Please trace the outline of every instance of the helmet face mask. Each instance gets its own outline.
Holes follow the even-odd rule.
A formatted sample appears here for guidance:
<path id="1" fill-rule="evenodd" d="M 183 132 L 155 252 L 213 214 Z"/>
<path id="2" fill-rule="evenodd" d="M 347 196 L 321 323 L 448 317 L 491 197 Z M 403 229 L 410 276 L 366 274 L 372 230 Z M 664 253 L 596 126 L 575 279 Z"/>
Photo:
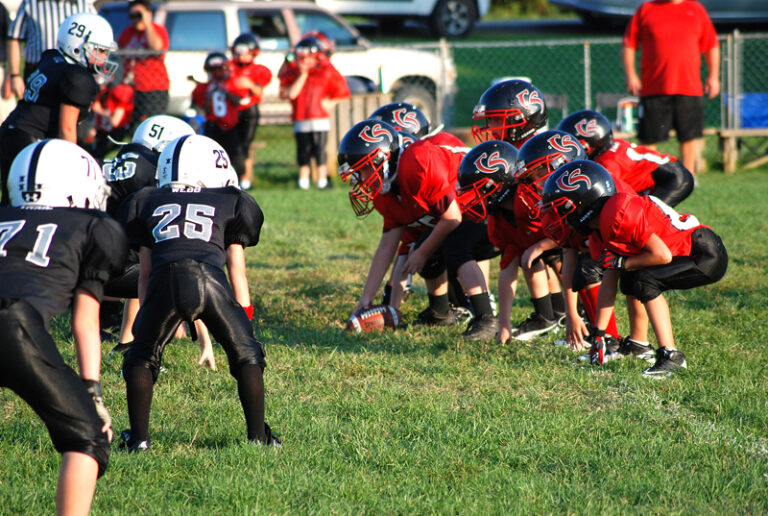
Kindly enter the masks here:
<path id="1" fill-rule="evenodd" d="M 68 16 L 58 29 L 57 38 L 57 49 L 69 60 L 102 77 L 109 82 L 113 80 L 118 64 L 109 60 L 111 53 L 118 50 L 111 27 L 107 21 L 99 15 L 88 13 L 77 13 Z"/>
<path id="2" fill-rule="evenodd" d="M 497 213 L 502 204 L 508 199 L 514 190 L 513 179 L 513 172 L 517 156 L 517 150 L 510 144 L 502 141 L 492 140 L 478 145 L 472 149 L 463 157 L 458 170 L 458 178 L 459 188 L 457 201 L 462 211 L 467 217 L 476 222 L 480 222 L 488 216 Z"/>
<path id="3" fill-rule="evenodd" d="M 502 189 L 503 185 L 490 179 L 473 183 L 459 190 L 457 202 L 462 207 L 462 213 L 474 222 L 481 222 L 490 214 L 497 212 L 498 206 L 496 202 L 498 195 Z"/>
<path id="4" fill-rule="evenodd" d="M 548 112 L 540 91 L 530 83 L 523 80 L 514 79 L 499 82 L 486 90 L 480 98 L 473 111 L 473 120 L 484 120 L 484 126 L 476 125 L 472 128 L 473 136 L 478 143 L 492 139 L 503 140 L 518 147 L 538 130 L 546 126 L 548 118 Z"/>

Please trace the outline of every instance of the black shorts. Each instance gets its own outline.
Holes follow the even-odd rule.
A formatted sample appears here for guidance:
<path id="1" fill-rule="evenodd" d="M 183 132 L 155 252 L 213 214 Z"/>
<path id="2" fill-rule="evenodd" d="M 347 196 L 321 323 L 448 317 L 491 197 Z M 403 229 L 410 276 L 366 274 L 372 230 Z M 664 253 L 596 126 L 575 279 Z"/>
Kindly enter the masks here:
<path id="1" fill-rule="evenodd" d="M 327 160 L 327 154 L 326 149 L 328 138 L 328 131 L 317 131 L 313 132 L 295 132 L 295 136 L 297 148 L 297 161 L 300 166 L 309 166 L 313 156 L 318 166 L 326 164 Z"/>
<path id="2" fill-rule="evenodd" d="M 10 198 L 7 184 L 12 164 L 16 156 L 28 145 L 39 140 L 19 128 L 10 128 L 7 124 L 3 124 L 0 128 L 0 174 L 2 182 L 2 199 L 0 203 L 5 206 L 10 205 Z"/>
<path id="3" fill-rule="evenodd" d="M 242 152 L 246 157 L 249 155 L 249 150 L 251 143 L 256 135 L 256 131 L 259 125 L 260 119 L 260 113 L 258 105 L 256 104 L 239 112 L 236 128 L 240 141 Z"/>
<path id="4" fill-rule="evenodd" d="M 40 416 L 47 428 L 54 446 L 59 453 L 76 451 L 91 456 L 99 464 L 99 475 L 103 474 L 108 464 L 110 449 L 106 434 L 101 432 L 102 422 L 97 413 L 94 404 L 79 375 L 65 363 L 52 338 L 46 331 L 43 319 L 33 307 L 23 300 L 0 299 L 0 333 L 4 336 L 0 341 L 0 387 L 7 387 L 17 394 Z"/>
<path id="5" fill-rule="evenodd" d="M 458 269 L 465 263 L 471 261 L 483 261 L 497 256 L 502 253 L 492 245 L 489 239 L 486 223 L 475 223 L 465 218 L 456 229 L 447 236 L 441 246 L 425 264 L 420 274 L 424 279 L 434 279 L 447 270 L 452 275 L 457 274 Z M 417 249 L 431 233 L 431 228 L 422 234 L 416 245 Z"/>
<path id="6" fill-rule="evenodd" d="M 689 256 L 677 256 L 668 264 L 631 271 L 625 271 L 620 275 L 622 294 L 634 296 L 643 303 L 652 300 L 665 291 L 689 289 L 713 283 L 721 279 L 726 272 L 728 261 L 728 256 L 722 240 L 710 228 L 702 227 L 691 233 L 691 252 Z"/>
<path id="7" fill-rule="evenodd" d="M 652 144 L 669 140 L 669 130 L 676 129 L 678 141 L 685 142 L 702 137 L 704 120 L 703 109 L 703 97 L 679 95 L 660 95 L 640 98 L 639 113 L 638 138 L 642 144 Z"/>
<path id="8" fill-rule="evenodd" d="M 655 197 L 659 199 L 669 206 L 674 207 L 688 197 L 692 192 L 694 188 L 694 178 L 691 172 L 683 166 L 680 161 L 671 161 L 662 165 L 651 173 L 654 184 L 651 194 Z"/>
<path id="9" fill-rule="evenodd" d="M 591 285 L 598 284 L 602 281 L 604 270 L 601 264 L 591 258 L 589 252 L 579 253 L 576 269 L 573 276 L 571 289 L 576 292 L 582 290 Z"/>
<path id="10" fill-rule="evenodd" d="M 255 337 L 251 324 L 241 305 L 236 301 L 223 270 L 213 266 L 192 260 L 183 260 L 167 264 L 152 272 L 148 283 L 146 295 L 133 327 L 134 343 L 126 353 L 123 369 L 136 366 L 145 367 L 151 370 L 156 380 L 165 346 L 169 343 L 181 321 L 191 322 L 197 319 L 202 320 L 227 354 L 231 375 L 235 375 L 243 365 L 259 365 L 263 370 L 266 365 L 263 346 Z"/>

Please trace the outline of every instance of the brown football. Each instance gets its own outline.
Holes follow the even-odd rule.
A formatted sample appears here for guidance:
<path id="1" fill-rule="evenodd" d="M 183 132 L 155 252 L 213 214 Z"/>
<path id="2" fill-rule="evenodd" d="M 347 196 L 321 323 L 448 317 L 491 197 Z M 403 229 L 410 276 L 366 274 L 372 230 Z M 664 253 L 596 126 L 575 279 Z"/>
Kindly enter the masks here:
<path id="1" fill-rule="evenodd" d="M 399 311 L 395 308 L 388 305 L 373 305 L 365 309 L 358 311 L 351 316 L 346 326 L 346 331 L 353 331 L 359 333 L 364 333 L 381 331 L 387 328 L 395 328 L 402 323 L 402 317 Z"/>

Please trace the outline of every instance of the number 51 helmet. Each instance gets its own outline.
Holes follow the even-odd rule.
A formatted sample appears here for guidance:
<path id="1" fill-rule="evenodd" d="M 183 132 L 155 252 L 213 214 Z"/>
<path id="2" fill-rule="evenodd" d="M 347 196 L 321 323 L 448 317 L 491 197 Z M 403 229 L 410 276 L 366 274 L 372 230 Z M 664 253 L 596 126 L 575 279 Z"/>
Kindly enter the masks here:
<path id="1" fill-rule="evenodd" d="M 87 13 L 76 13 L 67 17 L 58 29 L 57 38 L 57 49 L 67 58 L 77 64 L 99 75 L 109 82 L 113 79 L 118 66 L 116 62 L 109 62 L 109 55 L 117 49 L 112 29 L 107 20 L 97 14 Z"/>
<path id="2" fill-rule="evenodd" d="M 76 144 L 60 139 L 47 139 L 27 145 L 13 161 L 7 182 L 12 206 L 36 206 L 93 209 L 104 211 L 110 191 L 100 166 L 93 157 Z"/>
<path id="3" fill-rule="evenodd" d="M 192 127 L 181 119 L 168 115 L 161 114 L 150 117 L 143 121 L 136 129 L 133 135 L 132 142 L 143 146 L 156 153 L 160 153 L 170 141 L 185 135 L 191 135 L 195 133 Z"/>
<path id="4" fill-rule="evenodd" d="M 509 198 L 514 191 L 514 179 L 513 172 L 518 152 L 511 144 L 501 141 L 493 140 L 481 143 L 472 149 L 463 157 L 458 170 L 459 195 L 457 201 L 463 213 L 475 222 L 480 222 L 485 219 L 488 214 L 494 214 L 502 203 Z"/>
<path id="5" fill-rule="evenodd" d="M 159 188 L 167 186 L 177 189 L 194 191 L 203 188 L 220 188 L 238 185 L 238 177 L 225 150 L 211 138 L 201 135 L 185 135 L 168 143 L 160 155 L 158 162 L 157 180 Z"/>

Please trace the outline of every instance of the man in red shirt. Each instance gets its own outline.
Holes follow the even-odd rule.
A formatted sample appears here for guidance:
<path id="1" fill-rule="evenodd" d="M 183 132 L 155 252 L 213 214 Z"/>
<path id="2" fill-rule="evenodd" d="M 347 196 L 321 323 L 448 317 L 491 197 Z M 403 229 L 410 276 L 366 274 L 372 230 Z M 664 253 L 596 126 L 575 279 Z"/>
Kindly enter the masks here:
<path id="1" fill-rule="evenodd" d="M 131 23 L 118 38 L 119 49 L 139 50 L 135 55 L 127 54 L 124 64 L 124 74 L 132 76 L 135 93 L 134 104 L 135 104 L 131 126 L 131 132 L 147 117 L 165 112 L 169 101 L 169 78 L 164 62 L 164 52 L 169 49 L 169 37 L 166 29 L 152 21 L 152 6 L 150 0 L 130 0 L 129 5 L 129 17 Z"/>
<path id="2" fill-rule="evenodd" d="M 316 37 L 308 36 L 299 41 L 294 50 L 295 60 L 281 69 L 279 75 L 281 97 L 291 100 L 293 110 L 292 115 L 297 146 L 297 160 L 299 164 L 299 175 L 298 184 L 301 189 L 308 189 L 310 185 L 311 159 L 315 159 L 318 174 L 317 185 L 318 189 L 329 188 L 326 147 L 330 123 L 329 113 L 338 101 L 351 95 L 344 78 L 332 64 L 322 50 L 324 46 Z"/>
<path id="3" fill-rule="evenodd" d="M 703 130 L 703 93 L 712 99 L 720 93 L 720 49 L 715 30 L 705 8 L 695 0 L 651 0 L 640 5 L 626 28 L 623 43 L 623 61 L 627 92 L 641 97 L 638 136 L 642 143 L 651 146 L 668 139 L 671 127 L 676 130 L 683 165 L 694 174 L 698 151 L 698 142 Z M 700 75 L 700 54 L 704 54 L 708 72 L 703 91 Z M 641 77 L 636 74 L 635 52 L 642 48 Z"/>
<path id="4" fill-rule="evenodd" d="M 703 225 L 692 215 L 678 213 L 659 200 L 626 192 L 618 192 L 614 180 L 605 168 L 591 161 L 577 160 L 560 167 L 545 183 L 542 198 L 543 206 L 580 233 L 589 235 L 589 250 L 592 258 L 599 261 L 606 270 L 599 290 L 597 322 L 591 337 L 599 356 L 604 352 L 603 339 L 607 323 L 613 311 L 619 278 L 622 291 L 629 301 L 636 300 L 644 305 L 659 344 L 654 365 L 643 372 L 643 377 L 662 378 L 672 375 L 675 370 L 687 367 L 685 355 L 675 348 L 668 306 L 662 292 L 673 289 L 688 289 L 716 282 L 724 276 L 729 258 L 721 239 L 708 227 Z"/>

